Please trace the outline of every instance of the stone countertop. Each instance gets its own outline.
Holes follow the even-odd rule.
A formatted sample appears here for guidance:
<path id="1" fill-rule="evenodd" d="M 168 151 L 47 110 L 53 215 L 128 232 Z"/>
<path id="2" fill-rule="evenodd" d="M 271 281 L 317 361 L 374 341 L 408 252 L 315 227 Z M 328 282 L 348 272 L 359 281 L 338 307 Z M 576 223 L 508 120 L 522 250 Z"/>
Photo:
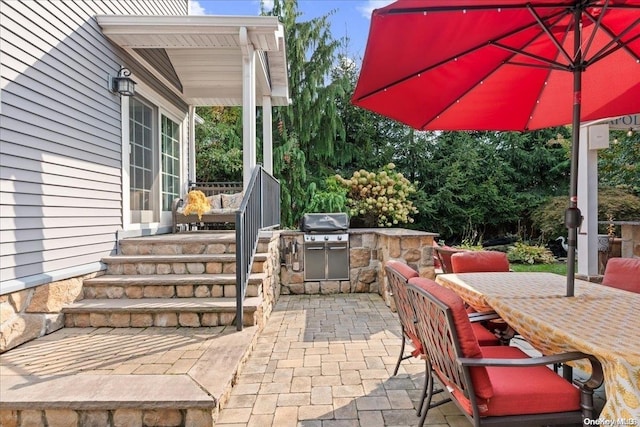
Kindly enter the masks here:
<path id="1" fill-rule="evenodd" d="M 350 228 L 346 231 L 350 234 L 367 234 L 374 233 L 389 236 L 438 236 L 438 233 L 428 232 L 418 230 L 414 230 L 402 228 Z M 280 235 L 292 235 L 307 234 L 300 230 L 281 230 Z"/>

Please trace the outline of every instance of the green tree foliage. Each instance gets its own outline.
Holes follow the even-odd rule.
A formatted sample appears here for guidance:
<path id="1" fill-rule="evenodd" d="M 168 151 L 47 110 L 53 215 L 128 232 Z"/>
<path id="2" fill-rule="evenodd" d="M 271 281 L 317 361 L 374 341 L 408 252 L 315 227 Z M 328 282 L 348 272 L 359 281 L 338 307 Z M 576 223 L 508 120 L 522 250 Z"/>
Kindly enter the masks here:
<path id="1" fill-rule="evenodd" d="M 281 194 L 281 223 L 286 226 L 292 226 L 298 223 L 301 216 L 301 211 L 303 211 L 306 198 L 306 190 L 307 172 L 305 166 L 306 158 L 305 154 L 300 148 L 297 140 L 295 136 L 288 136 L 285 130 L 280 128 L 280 144 L 274 148 L 274 176 L 278 178 L 280 182 Z"/>
<path id="2" fill-rule="evenodd" d="M 347 198 L 348 190 L 340 184 L 336 176 L 331 176 L 326 178 L 324 187 L 321 189 L 318 188 L 315 182 L 313 182 L 309 185 L 308 190 L 310 200 L 307 206 L 307 212 L 341 212 L 348 213 Z"/>
<path id="3" fill-rule="evenodd" d="M 598 192 L 598 219 L 602 221 L 615 220 L 619 221 L 626 220 L 636 220 L 640 218 L 640 198 L 626 190 L 620 188 L 606 187 L 601 187 Z M 547 238 L 552 238 L 559 236 L 566 236 L 567 230 L 564 224 L 564 212 L 568 205 L 568 196 L 561 196 L 553 197 L 533 211 L 532 218 L 535 226 L 541 230 Z M 600 231 L 603 232 L 606 227 L 603 224 Z"/>
<path id="4" fill-rule="evenodd" d="M 275 108 L 274 119 L 275 127 L 278 131 L 274 137 L 274 174 L 282 182 L 282 225 L 291 226 L 296 225 L 305 210 L 308 171 L 321 180 L 325 178 L 317 172 L 324 169 L 324 165 L 336 155 L 336 140 L 344 140 L 344 132 L 340 116 L 337 111 L 335 99 L 343 95 L 342 80 L 328 81 L 340 43 L 332 38 L 327 15 L 304 22 L 297 22 L 300 15 L 296 0 L 275 0 L 273 8 L 268 14 L 278 16 L 285 27 L 286 35 L 291 106 Z"/>
<path id="5" fill-rule="evenodd" d="M 486 238 L 517 231 L 522 227 L 530 227 L 528 219 L 532 210 L 550 195 L 562 193 L 568 185 L 568 163 L 566 159 L 566 149 L 553 141 L 567 131 L 563 128 L 553 130 L 525 133 L 505 132 L 445 132 L 431 137 L 425 144 L 426 162 L 422 163 L 423 175 L 421 179 L 423 189 L 431 202 L 417 219 L 424 229 L 437 232 L 447 240 L 460 240 L 464 238 L 476 242 Z"/>
<path id="6" fill-rule="evenodd" d="M 601 184 L 610 186 L 626 188 L 632 191 L 637 195 L 640 195 L 640 132 L 637 131 L 628 136 L 626 131 L 611 131 L 611 137 L 612 141 L 609 148 L 599 151 L 598 172 Z"/>
<path id="7" fill-rule="evenodd" d="M 237 108 L 211 107 L 199 107 L 195 110 L 199 116 L 203 118 L 204 122 L 196 127 L 196 180 L 200 182 L 215 181 L 241 181 L 243 164 L 242 153 L 242 120 L 241 109 Z"/>
<path id="8" fill-rule="evenodd" d="M 336 109 L 341 118 L 342 130 L 336 133 L 336 142 L 339 146 L 334 155 L 327 159 L 327 175 L 333 171 L 346 175 L 361 168 L 369 170 L 377 169 L 394 160 L 393 135 L 400 129 L 406 130 L 406 127 L 392 120 L 353 105 L 351 99 L 359 74 L 359 70 L 354 60 L 342 54 L 331 74 L 334 84 L 342 86 L 343 90 L 335 99 Z"/>
<path id="9" fill-rule="evenodd" d="M 343 94 L 343 88 L 340 80 L 328 81 L 336 59 L 336 53 L 340 43 L 332 38 L 327 15 L 302 22 L 297 20 L 302 14 L 298 11 L 297 0 L 275 0 L 273 9 L 270 13 L 280 18 L 285 28 L 286 34 L 290 92 L 292 106 L 277 108 L 276 121 L 291 135 L 296 135 L 301 149 L 308 154 L 307 162 L 310 167 L 330 159 L 335 153 L 336 136 L 342 134 L 341 117 L 337 113 L 335 99 Z"/>

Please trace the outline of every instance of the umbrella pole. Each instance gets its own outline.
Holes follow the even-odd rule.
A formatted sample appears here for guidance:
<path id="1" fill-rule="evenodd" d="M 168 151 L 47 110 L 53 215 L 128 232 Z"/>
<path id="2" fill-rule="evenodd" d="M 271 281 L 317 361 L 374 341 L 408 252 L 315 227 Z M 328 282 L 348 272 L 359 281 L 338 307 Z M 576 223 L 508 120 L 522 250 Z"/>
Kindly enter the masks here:
<path id="1" fill-rule="evenodd" d="M 581 38 L 581 28 L 580 24 L 581 20 L 582 12 L 581 8 L 576 7 L 574 21 L 574 51 L 573 88 L 572 144 L 571 149 L 569 205 L 565 213 L 565 224 L 568 230 L 567 277 L 566 296 L 570 297 L 574 295 L 575 269 L 577 238 L 578 227 L 580 226 L 582 219 L 581 213 L 577 206 L 578 174 L 579 144 L 581 108 L 582 65 Z"/>

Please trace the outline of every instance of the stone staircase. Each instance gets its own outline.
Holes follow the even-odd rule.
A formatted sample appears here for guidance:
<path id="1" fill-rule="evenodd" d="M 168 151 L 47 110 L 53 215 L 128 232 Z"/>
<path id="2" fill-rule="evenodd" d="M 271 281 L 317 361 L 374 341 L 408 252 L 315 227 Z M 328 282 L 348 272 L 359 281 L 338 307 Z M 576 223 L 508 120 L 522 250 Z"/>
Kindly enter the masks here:
<path id="1" fill-rule="evenodd" d="M 229 398 L 232 386 L 257 341 L 259 333 L 274 301 L 272 278 L 277 255 L 272 253 L 275 235 L 261 236 L 244 302 L 244 329 L 238 332 L 234 324 L 236 309 L 235 232 L 199 231 L 121 240 L 119 255 L 104 258 L 106 274 L 84 281 L 81 300 L 62 308 L 66 328 L 3 354 L 0 412 L 0 426 L 15 427 L 85 426 L 212 427 L 220 410 Z"/>
<path id="2" fill-rule="evenodd" d="M 66 327 L 201 327 L 223 326 L 234 324 L 236 313 L 235 232 L 212 232 L 177 233 L 176 234 L 123 239 L 120 243 L 120 254 L 104 258 L 103 262 L 107 265 L 106 274 L 92 279 L 85 280 L 83 284 L 83 299 L 63 308 Z M 259 242 L 258 253 L 255 258 L 244 301 L 244 326 L 258 325 L 262 318 L 263 284 L 265 278 L 264 267 L 267 260 L 265 242 Z"/>

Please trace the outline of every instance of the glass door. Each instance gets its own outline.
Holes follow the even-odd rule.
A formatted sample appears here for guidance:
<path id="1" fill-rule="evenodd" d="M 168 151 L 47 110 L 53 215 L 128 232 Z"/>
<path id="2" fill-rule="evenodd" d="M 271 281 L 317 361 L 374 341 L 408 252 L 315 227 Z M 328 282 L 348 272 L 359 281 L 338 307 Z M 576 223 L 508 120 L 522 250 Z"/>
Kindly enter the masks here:
<path id="1" fill-rule="evenodd" d="M 155 171 L 154 162 L 155 154 L 153 113 L 154 108 L 133 97 L 130 101 L 129 114 L 129 126 L 130 140 L 129 149 L 130 160 L 129 164 L 130 180 L 130 201 L 131 223 L 148 223 L 158 221 L 157 216 L 154 211 L 154 183 Z"/>
<path id="2" fill-rule="evenodd" d="M 161 162 L 162 168 L 161 172 L 162 180 L 162 187 L 161 191 L 162 195 L 162 211 L 171 211 L 172 203 L 174 199 L 179 197 L 180 183 L 180 125 L 164 115 L 161 115 Z"/>

